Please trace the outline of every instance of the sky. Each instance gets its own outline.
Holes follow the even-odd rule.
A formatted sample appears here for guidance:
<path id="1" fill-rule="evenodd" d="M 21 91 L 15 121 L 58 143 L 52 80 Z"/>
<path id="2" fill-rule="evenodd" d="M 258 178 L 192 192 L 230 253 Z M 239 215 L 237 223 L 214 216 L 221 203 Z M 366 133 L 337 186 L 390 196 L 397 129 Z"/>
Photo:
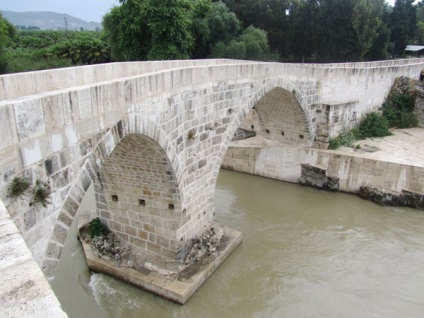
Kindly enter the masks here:
<path id="1" fill-rule="evenodd" d="M 115 5 L 119 4 L 118 0 L 0 0 L 0 10 L 20 12 L 31 11 L 50 11 L 68 14 L 89 22 L 92 21 L 97 22 L 101 22 L 102 16 L 106 13 Z"/>
<path id="2" fill-rule="evenodd" d="M 101 22 L 102 16 L 110 10 L 113 6 L 118 4 L 118 0 L 0 0 L 0 10 L 23 12 L 24 11 L 51 11 L 59 13 L 65 13 L 87 21 Z M 393 5 L 396 0 L 388 0 L 389 4 Z"/>

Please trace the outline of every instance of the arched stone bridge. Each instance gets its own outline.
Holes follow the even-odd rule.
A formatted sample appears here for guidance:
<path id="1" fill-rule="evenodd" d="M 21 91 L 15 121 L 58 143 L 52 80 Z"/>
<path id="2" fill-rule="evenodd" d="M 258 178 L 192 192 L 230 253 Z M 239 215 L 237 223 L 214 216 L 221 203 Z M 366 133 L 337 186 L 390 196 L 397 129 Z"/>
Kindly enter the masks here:
<path id="1" fill-rule="evenodd" d="M 80 202 L 91 183 L 95 184 L 97 207 L 100 217 L 122 237 L 149 251 L 175 258 L 182 244 L 202 231 L 214 218 L 213 200 L 216 181 L 221 164 L 234 133 L 253 109 L 258 112 L 259 129 L 271 138 L 309 146 L 316 142 L 324 142 L 344 128 L 353 125 L 362 115 L 381 106 L 396 76 L 417 77 L 424 66 L 423 58 L 380 62 L 312 65 L 251 62 L 230 60 L 215 60 L 118 63 L 0 76 L 0 119 L 3 135 L 0 139 L 0 194 L 10 216 L 20 231 L 35 260 L 49 279 L 53 278 L 66 236 Z M 29 197 L 8 198 L 8 187 L 15 176 L 24 176 L 34 183 L 38 180 L 49 181 L 53 191 L 48 206 L 28 205 Z"/>

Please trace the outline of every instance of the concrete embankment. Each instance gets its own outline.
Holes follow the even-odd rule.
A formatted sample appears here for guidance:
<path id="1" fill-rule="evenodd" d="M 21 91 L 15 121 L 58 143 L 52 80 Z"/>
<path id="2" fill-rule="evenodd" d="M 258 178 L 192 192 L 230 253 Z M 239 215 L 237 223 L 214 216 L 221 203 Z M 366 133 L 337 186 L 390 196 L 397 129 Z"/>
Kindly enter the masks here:
<path id="1" fill-rule="evenodd" d="M 235 142 L 229 149 L 223 163 L 223 167 L 237 171 L 254 174 L 291 182 L 299 182 L 303 184 L 331 190 L 360 194 L 366 198 L 382 204 L 404 205 L 420 208 L 424 192 L 424 143 L 424 129 L 420 128 L 396 130 L 392 136 L 364 140 L 359 142 L 359 149 L 343 148 L 334 151 L 311 148 L 298 148 L 268 143 L 264 141 L 245 140 L 241 142 Z"/>

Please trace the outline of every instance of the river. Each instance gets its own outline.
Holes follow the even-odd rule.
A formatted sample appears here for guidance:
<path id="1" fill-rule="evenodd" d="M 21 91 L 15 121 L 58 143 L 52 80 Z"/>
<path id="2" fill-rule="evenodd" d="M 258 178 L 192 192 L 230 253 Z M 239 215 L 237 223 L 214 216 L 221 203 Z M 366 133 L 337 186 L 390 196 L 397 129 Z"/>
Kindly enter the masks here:
<path id="1" fill-rule="evenodd" d="M 243 234 L 243 242 L 194 295 L 185 305 L 181 306 L 101 274 L 91 274 L 87 269 L 81 248 L 76 239 L 75 225 L 67 239 L 52 287 L 70 318 L 125 317 L 220 317 L 402 317 L 424 317 L 424 211 L 402 208 L 382 207 L 352 195 L 326 192 L 270 179 L 222 170 L 218 179 L 215 200 L 217 221 L 221 224 L 240 230 Z M 86 194 L 83 205 L 86 209 L 93 205 L 93 198 Z"/>

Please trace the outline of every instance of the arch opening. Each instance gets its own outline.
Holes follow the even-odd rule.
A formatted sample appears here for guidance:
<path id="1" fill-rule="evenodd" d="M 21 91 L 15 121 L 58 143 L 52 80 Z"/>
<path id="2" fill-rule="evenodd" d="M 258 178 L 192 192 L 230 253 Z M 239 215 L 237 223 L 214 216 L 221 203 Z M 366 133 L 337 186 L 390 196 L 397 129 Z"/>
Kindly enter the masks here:
<path id="1" fill-rule="evenodd" d="M 261 98 L 247 115 L 237 130 L 241 129 L 253 132 L 261 139 L 265 139 L 270 142 L 278 143 L 290 146 L 307 146 L 309 138 L 309 130 L 307 121 L 301 105 L 292 92 L 282 88 L 276 87 L 270 91 Z"/>
<path id="2" fill-rule="evenodd" d="M 295 95 L 295 91 L 291 92 L 281 87 L 275 87 L 269 91 L 257 101 L 245 117 L 241 119 L 241 123 L 237 129 L 227 150 L 221 166 L 227 169 L 259 175 L 292 182 L 296 182 L 300 175 L 299 149 L 309 147 L 311 140 L 311 134 L 307 116 L 301 104 Z"/>
<path id="3" fill-rule="evenodd" d="M 160 265 L 164 265 L 163 258 L 165 257 L 176 261 L 178 246 L 176 239 L 176 232 L 181 225 L 181 205 L 180 194 L 174 170 L 165 152 L 157 142 L 147 136 L 133 133 L 124 137 L 106 159 L 99 171 L 99 184 L 96 188 L 96 202 L 97 212 L 101 220 L 118 236 L 125 241 L 138 248 L 147 252 L 153 262 L 160 258 Z"/>

